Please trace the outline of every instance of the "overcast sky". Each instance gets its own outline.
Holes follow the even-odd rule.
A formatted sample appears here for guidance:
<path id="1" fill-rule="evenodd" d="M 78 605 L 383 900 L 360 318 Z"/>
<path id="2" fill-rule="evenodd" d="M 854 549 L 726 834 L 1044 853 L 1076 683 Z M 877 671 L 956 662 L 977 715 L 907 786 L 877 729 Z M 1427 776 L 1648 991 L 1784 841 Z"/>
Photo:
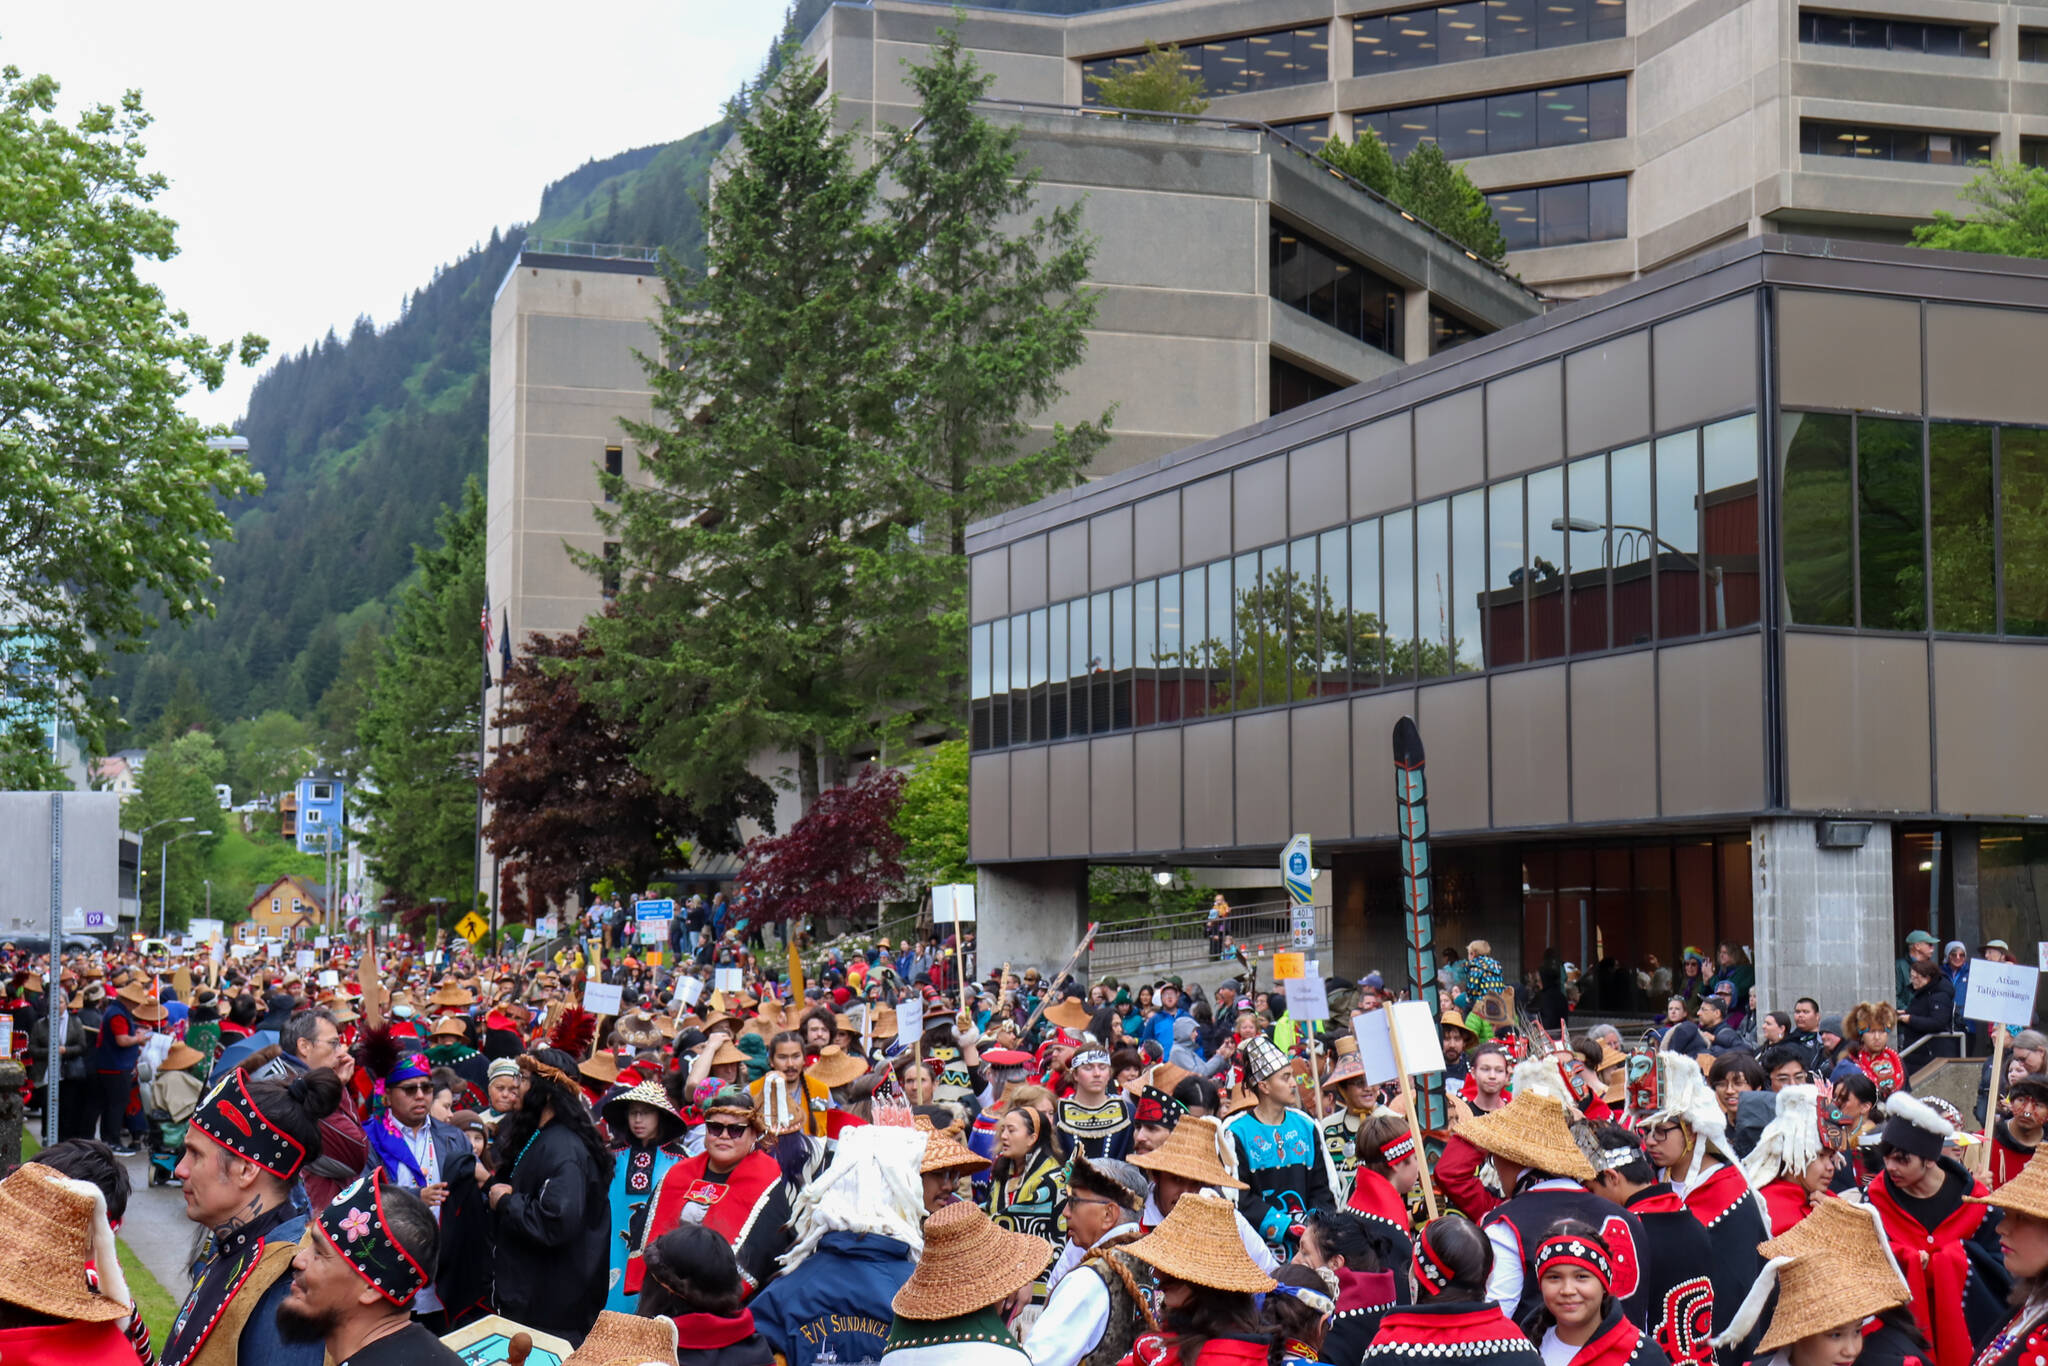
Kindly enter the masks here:
<path id="1" fill-rule="evenodd" d="M 341 7 L 203 0 L 193 6 L 105 0 L 92 4 L 8 5 L 0 19 L 0 62 L 57 78 L 67 113 L 138 88 L 153 119 L 147 164 L 172 182 L 157 204 L 179 222 L 180 256 L 153 275 L 199 331 L 217 341 L 253 331 L 270 339 L 272 358 L 347 327 L 361 313 L 388 324 L 405 296 L 493 229 L 532 218 L 544 186 L 589 159 L 683 136 L 716 118 L 723 100 L 756 71 L 783 22 L 784 0 L 608 0 L 594 4 L 366 0 Z M 262 367 L 233 371 L 221 392 L 189 396 L 188 408 L 205 421 L 232 422 Z"/>

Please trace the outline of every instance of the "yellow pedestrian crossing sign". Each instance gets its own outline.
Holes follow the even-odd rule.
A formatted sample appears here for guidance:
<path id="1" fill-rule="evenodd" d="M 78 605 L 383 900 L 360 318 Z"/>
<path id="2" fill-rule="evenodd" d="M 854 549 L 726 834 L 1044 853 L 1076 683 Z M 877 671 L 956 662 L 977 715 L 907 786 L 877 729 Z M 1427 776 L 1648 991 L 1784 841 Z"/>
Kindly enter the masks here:
<path id="1" fill-rule="evenodd" d="M 470 912 L 457 925 L 457 932 L 472 944 L 480 940 L 489 929 L 485 920 L 475 912 Z"/>

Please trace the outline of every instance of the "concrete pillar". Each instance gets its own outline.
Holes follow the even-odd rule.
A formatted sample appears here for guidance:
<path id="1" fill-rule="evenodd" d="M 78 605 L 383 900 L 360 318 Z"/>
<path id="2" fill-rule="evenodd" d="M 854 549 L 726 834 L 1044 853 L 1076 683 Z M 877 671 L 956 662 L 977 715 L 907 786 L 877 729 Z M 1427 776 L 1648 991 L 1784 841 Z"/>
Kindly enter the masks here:
<path id="1" fill-rule="evenodd" d="M 1413 288 L 1405 293 L 1402 303 L 1403 335 L 1403 360 L 1411 364 L 1427 359 L 1430 355 L 1431 333 L 1429 318 L 1432 296 L 1428 290 Z"/>
<path id="2" fill-rule="evenodd" d="M 23 1150 L 24 1114 L 22 1091 L 26 1081 L 25 1070 L 20 1062 L 9 1060 L 0 1062 L 0 1175 L 10 1172 L 21 1162 Z"/>
<path id="3" fill-rule="evenodd" d="M 1077 946 L 1087 920 L 1087 863 L 1085 861 L 984 865 L 977 869 L 976 969 L 982 978 L 1009 962 L 1018 971 L 1034 965 L 1047 974 L 1057 970 Z"/>
<path id="4" fill-rule="evenodd" d="M 1985 939 L 1979 897 L 1979 826 L 1972 824 L 1950 824 L 1943 828 L 1943 855 L 1947 870 L 1948 891 L 1952 899 L 1954 938 L 1963 942 L 1974 957 Z"/>
<path id="5" fill-rule="evenodd" d="M 1895 994 L 1892 840 L 1888 823 L 1872 822 L 1863 846 L 1852 849 L 1820 848 L 1813 817 L 1759 818 L 1751 824 L 1751 863 L 1758 998 L 1760 1009 L 1790 1011 L 1796 998 L 1807 995 L 1820 1002 L 1824 1013 L 1839 1014 L 1860 1001 L 1889 1001 Z"/>

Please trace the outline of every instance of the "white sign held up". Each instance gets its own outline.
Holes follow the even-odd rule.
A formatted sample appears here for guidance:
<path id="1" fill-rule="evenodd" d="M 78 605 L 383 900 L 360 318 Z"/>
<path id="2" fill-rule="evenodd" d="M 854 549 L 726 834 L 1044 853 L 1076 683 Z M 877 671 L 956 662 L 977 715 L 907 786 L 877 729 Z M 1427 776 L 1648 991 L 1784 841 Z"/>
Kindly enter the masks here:
<path id="1" fill-rule="evenodd" d="M 920 997 L 909 997 L 899 1001 L 896 1010 L 899 1044 L 905 1047 L 912 1047 L 919 1043 L 922 1037 L 925 1008 L 924 1000 Z"/>
<path id="2" fill-rule="evenodd" d="M 1330 1018 L 1326 991 L 1318 960 L 1306 960 L 1303 965 L 1303 975 L 1283 982 L 1288 1016 L 1298 1021 L 1322 1021 Z"/>
<path id="3" fill-rule="evenodd" d="M 581 1008 L 595 1015 L 616 1016 L 621 1012 L 623 989 L 618 985 L 610 985 L 594 982 L 586 982 Z"/>
<path id="4" fill-rule="evenodd" d="M 2003 963 L 1985 959 L 1971 959 L 1969 966 L 1968 985 L 1962 1011 L 1964 1018 L 2024 1028 L 2031 1023 L 2036 992 L 2040 982 L 2040 970 L 2018 963 Z"/>
<path id="5" fill-rule="evenodd" d="M 744 988 L 743 971 L 737 967 L 717 967 L 714 973 L 714 986 L 716 990 L 728 993 L 740 993 Z"/>
<path id="6" fill-rule="evenodd" d="M 686 1007 L 694 1007 L 702 996 L 704 983 L 701 978 L 691 975 L 680 978 L 677 985 L 677 992 L 680 999 Z"/>

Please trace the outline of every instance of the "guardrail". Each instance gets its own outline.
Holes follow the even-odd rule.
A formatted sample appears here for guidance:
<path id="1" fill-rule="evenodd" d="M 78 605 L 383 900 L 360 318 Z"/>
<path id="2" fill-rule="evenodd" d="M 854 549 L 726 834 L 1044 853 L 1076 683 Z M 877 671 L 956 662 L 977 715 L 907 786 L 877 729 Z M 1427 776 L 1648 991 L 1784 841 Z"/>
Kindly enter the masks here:
<path id="1" fill-rule="evenodd" d="M 522 245 L 522 250 L 539 254 L 652 263 L 658 263 L 661 249 L 636 245 L 587 242 L 527 236 Z"/>
<path id="2" fill-rule="evenodd" d="M 1090 977 L 1122 974 L 1141 969 L 1186 971 L 1218 961 L 1218 955 L 1212 952 L 1208 916 L 1204 913 L 1102 929 L 1097 934 L 1086 971 Z M 1268 959 L 1274 951 L 1291 948 L 1292 918 L 1289 902 L 1281 900 L 1234 906 L 1222 924 L 1222 934 L 1244 948 L 1255 964 L 1262 952 Z M 1328 945 L 1329 933 L 1327 909 L 1317 908 L 1318 950 Z"/>

